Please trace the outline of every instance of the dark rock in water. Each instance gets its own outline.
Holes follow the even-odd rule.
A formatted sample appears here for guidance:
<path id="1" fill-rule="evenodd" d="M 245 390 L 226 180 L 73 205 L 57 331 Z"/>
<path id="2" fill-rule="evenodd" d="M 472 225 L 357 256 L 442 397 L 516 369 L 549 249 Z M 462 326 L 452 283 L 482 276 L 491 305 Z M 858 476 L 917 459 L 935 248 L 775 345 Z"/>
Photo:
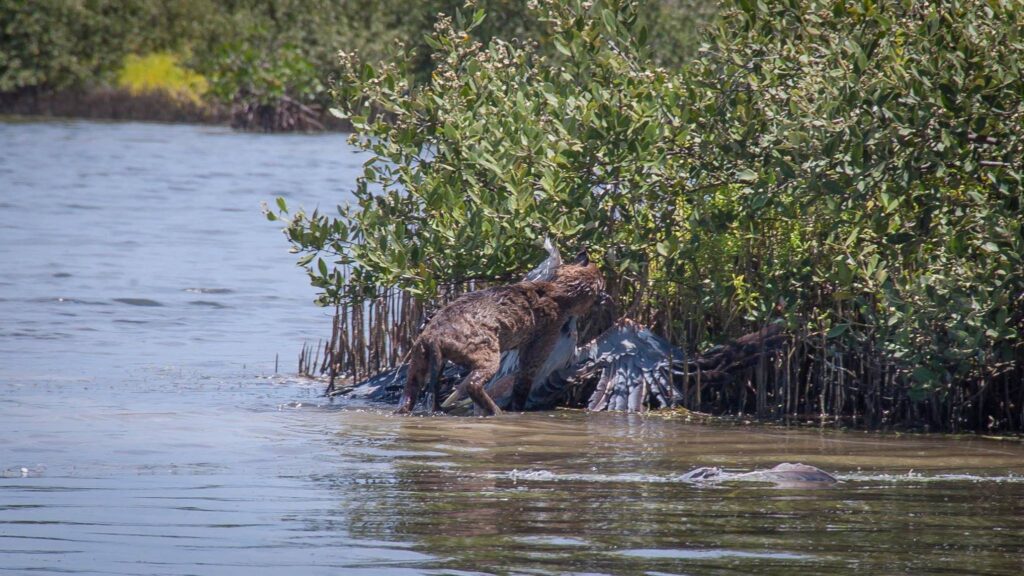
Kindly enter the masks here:
<path id="1" fill-rule="evenodd" d="M 834 476 L 816 467 L 798 463 L 782 463 L 772 468 L 741 473 L 731 473 L 716 467 L 701 467 L 683 474 L 680 479 L 684 481 L 699 483 L 718 483 L 732 481 L 761 482 L 767 482 L 779 487 L 805 488 L 827 486 L 839 482 Z"/>
<path id="2" fill-rule="evenodd" d="M 224 309 L 229 307 L 216 301 L 200 300 L 194 300 L 188 302 L 190 305 L 208 307 L 213 308 Z"/>

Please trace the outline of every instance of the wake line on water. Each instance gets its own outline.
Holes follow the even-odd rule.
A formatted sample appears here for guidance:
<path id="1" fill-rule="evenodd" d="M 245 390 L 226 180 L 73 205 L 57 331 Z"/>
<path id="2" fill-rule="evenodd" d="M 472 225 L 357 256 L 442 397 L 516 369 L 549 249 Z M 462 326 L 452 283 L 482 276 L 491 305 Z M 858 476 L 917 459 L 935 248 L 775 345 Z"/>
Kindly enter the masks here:
<path id="1" fill-rule="evenodd" d="M 989 476 L 973 474 L 959 473 L 927 474 L 910 471 L 904 474 L 887 474 L 883 473 L 877 474 L 863 473 L 837 474 L 836 476 L 840 481 L 859 482 L 904 483 L 947 482 L 992 483 L 1003 484 L 1024 484 L 1024 475 L 1011 474 L 995 476 Z"/>
<path id="2" fill-rule="evenodd" d="M 744 478 L 738 476 L 750 471 L 727 472 L 723 477 L 713 478 L 698 478 L 688 477 L 686 473 L 665 475 L 632 473 L 614 474 L 558 473 L 547 470 L 513 470 L 508 472 L 497 472 L 484 475 L 489 478 L 528 482 L 583 482 L 606 483 L 672 483 L 704 486 L 730 482 L 771 482 L 770 480 L 759 478 Z M 912 471 L 904 474 L 886 473 L 859 473 L 835 474 L 836 479 L 844 483 L 858 483 L 862 482 L 895 484 L 905 483 L 961 482 L 1007 484 L 1024 484 L 1024 475 L 1011 474 L 992 476 L 954 473 L 926 474 Z"/>

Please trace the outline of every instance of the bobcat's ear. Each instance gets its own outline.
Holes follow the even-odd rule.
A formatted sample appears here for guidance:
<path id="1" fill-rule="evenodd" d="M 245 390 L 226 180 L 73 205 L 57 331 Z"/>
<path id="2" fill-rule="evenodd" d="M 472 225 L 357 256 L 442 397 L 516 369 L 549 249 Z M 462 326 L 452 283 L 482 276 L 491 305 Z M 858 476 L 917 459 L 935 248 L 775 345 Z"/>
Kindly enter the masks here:
<path id="1" fill-rule="evenodd" d="M 590 264 L 590 260 L 589 255 L 586 249 L 584 247 L 577 255 L 573 263 L 582 266 L 586 266 Z"/>

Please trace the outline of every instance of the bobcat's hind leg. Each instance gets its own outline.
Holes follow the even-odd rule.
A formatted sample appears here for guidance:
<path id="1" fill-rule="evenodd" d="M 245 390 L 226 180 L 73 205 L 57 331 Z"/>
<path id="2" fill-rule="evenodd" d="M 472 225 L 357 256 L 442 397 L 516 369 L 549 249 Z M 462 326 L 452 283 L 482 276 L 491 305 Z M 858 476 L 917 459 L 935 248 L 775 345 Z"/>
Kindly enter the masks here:
<path id="1" fill-rule="evenodd" d="M 486 391 L 484 386 L 497 372 L 500 366 L 500 355 L 496 350 L 493 354 L 489 354 L 481 358 L 476 358 L 472 364 L 470 372 L 460 385 L 463 389 L 482 410 L 491 415 L 499 415 L 502 411 Z"/>

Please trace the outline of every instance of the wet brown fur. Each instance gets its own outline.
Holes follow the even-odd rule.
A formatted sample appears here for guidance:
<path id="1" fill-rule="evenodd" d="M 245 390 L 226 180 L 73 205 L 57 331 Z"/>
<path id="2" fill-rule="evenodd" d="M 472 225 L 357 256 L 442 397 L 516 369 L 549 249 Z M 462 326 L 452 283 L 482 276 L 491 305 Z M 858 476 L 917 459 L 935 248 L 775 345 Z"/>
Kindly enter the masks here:
<path id="1" fill-rule="evenodd" d="M 499 369 L 501 352 L 513 349 L 519 350 L 519 369 L 514 386 L 512 410 L 521 410 L 526 402 L 536 372 L 543 363 L 558 336 L 559 330 L 569 317 L 586 314 L 604 288 L 604 280 L 596 265 L 583 252 L 574 263 L 559 266 L 552 281 L 526 281 L 469 293 L 459 298 L 438 312 L 426 326 L 412 347 L 408 376 L 397 413 L 411 412 L 424 383 L 430 381 L 434 394 L 434 409 L 439 410 L 437 383 L 439 373 L 446 359 L 470 369 L 469 374 L 459 385 L 486 413 L 497 414 L 502 412 L 483 387 Z"/>

